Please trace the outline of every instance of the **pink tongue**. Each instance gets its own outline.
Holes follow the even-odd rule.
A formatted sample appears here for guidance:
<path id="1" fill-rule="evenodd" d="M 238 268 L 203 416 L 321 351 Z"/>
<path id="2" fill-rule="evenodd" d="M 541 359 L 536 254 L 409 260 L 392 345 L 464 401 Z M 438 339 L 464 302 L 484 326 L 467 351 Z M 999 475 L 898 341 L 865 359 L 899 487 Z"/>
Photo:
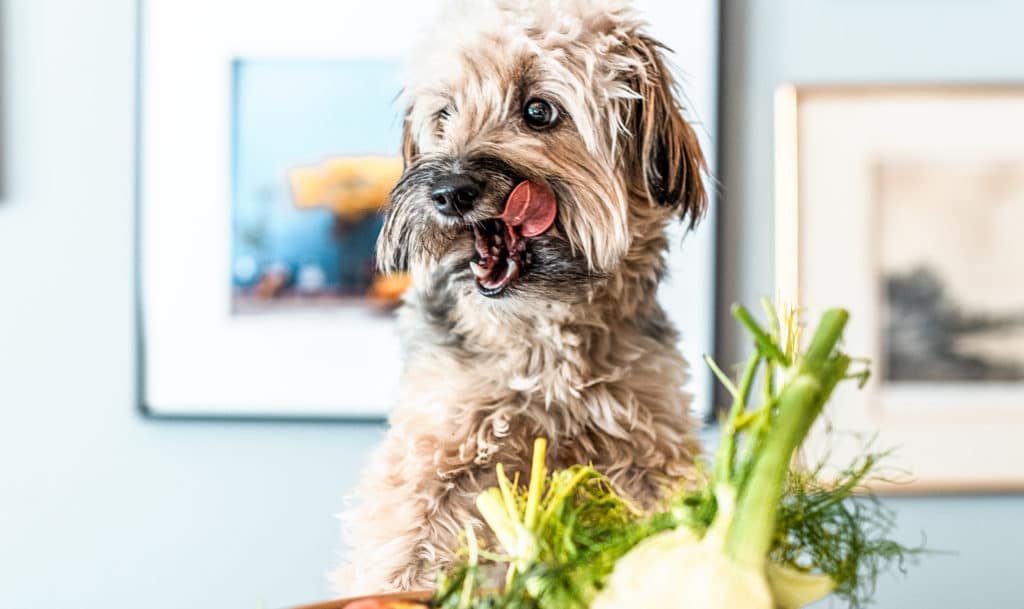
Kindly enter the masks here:
<path id="1" fill-rule="evenodd" d="M 527 238 L 534 237 L 543 233 L 549 229 L 553 223 L 556 215 L 556 206 L 554 193 L 546 186 L 532 181 L 523 181 L 516 186 L 508 197 L 505 209 L 500 217 L 509 227 L 518 227 L 522 236 Z"/>

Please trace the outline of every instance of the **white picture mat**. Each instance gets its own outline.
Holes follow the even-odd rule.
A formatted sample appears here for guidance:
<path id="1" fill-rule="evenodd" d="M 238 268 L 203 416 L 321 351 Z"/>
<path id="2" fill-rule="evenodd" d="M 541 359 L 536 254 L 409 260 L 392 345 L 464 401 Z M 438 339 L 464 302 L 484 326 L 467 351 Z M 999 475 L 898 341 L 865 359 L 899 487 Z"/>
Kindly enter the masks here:
<path id="1" fill-rule="evenodd" d="M 680 348 L 690 365 L 692 378 L 690 389 L 694 394 L 694 411 L 702 418 L 710 417 L 713 407 L 714 379 L 703 359 L 704 354 L 714 354 L 716 307 L 716 225 L 717 205 L 716 170 L 717 148 L 713 140 L 717 124 L 719 18 L 718 3 L 710 0 L 646 0 L 635 3 L 648 17 L 653 35 L 674 51 L 671 56 L 683 93 L 687 116 L 697 132 L 712 177 L 705 182 L 709 197 L 709 213 L 695 231 L 686 234 L 685 225 L 677 224 L 670 231 L 671 250 L 668 260 L 668 276 L 659 289 L 659 299 L 680 332 Z"/>
<path id="2" fill-rule="evenodd" d="M 880 161 L 971 164 L 1024 157 L 1024 89 L 856 89 L 785 90 L 780 96 L 778 177 L 780 225 L 777 277 L 782 295 L 806 307 L 811 324 L 829 306 L 845 306 L 852 314 L 844 345 L 846 352 L 882 362 L 880 270 L 873 235 L 876 225 L 872 170 Z M 827 416 L 840 435 L 827 438 L 821 425 L 808 443 L 811 460 L 831 449 L 834 464 L 847 465 L 860 448 L 859 440 L 844 435 L 848 432 L 868 437 L 878 432 L 877 447 L 896 449 L 892 465 L 911 474 L 910 484 L 890 491 L 934 489 L 960 490 L 1024 487 L 1024 386 L 1017 384 L 884 384 L 877 372 L 862 392 L 850 384 L 838 390 Z"/>
<path id="3" fill-rule="evenodd" d="M 231 64 L 237 58 L 400 58 L 420 26 L 430 22 L 438 3 L 382 0 L 365 4 L 326 0 L 276 0 L 269 2 L 174 0 L 143 0 L 140 39 L 140 264 L 143 331 L 143 406 L 154 415 L 188 416 L 381 417 L 392 406 L 402 361 L 394 322 L 351 309 L 232 316 L 230 283 L 231 185 Z M 678 2 L 637 2 L 651 20 L 653 34 L 678 52 L 673 61 L 686 68 L 680 74 L 709 159 L 715 156 L 709 140 L 714 121 L 717 63 L 717 9 L 713 1 Z M 699 357 L 713 346 L 714 222 L 707 222 L 669 258 L 672 277 L 660 296 L 682 333 L 685 352 L 693 365 L 699 410 L 708 411 L 711 379 Z M 672 240 L 678 247 L 682 232 Z"/>

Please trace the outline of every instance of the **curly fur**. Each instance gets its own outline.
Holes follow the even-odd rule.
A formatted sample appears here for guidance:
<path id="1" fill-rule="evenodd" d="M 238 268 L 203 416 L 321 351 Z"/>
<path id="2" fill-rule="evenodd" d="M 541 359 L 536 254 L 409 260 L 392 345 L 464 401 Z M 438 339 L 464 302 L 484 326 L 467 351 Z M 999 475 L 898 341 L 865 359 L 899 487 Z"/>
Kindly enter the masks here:
<path id="1" fill-rule="evenodd" d="M 704 163 L 694 132 L 683 118 L 659 44 L 644 33 L 643 23 L 625 2 L 591 0 L 500 0 L 452 5 L 416 51 L 405 81 L 405 172 L 392 197 L 377 252 L 384 269 L 408 268 L 415 278 L 398 318 L 407 353 L 400 397 L 386 441 L 376 453 L 357 493 L 361 504 L 346 516 L 350 560 L 334 577 L 338 593 L 347 595 L 430 587 L 437 571 L 451 563 L 465 522 L 479 526 L 474 505 L 475 494 L 494 483 L 493 467 L 499 461 L 525 477 L 533 438 L 549 437 L 549 464 L 553 467 L 592 461 L 631 497 L 650 505 L 666 487 L 689 475 L 697 445 L 686 392 L 687 367 L 676 347 L 676 334 L 654 296 L 665 269 L 666 227 L 675 218 L 699 219 L 705 208 Z M 470 224 L 499 215 L 511 188 L 524 178 L 549 184 L 558 202 L 556 225 L 529 244 L 535 261 L 530 272 L 499 299 L 478 292 L 467 262 L 474 256 Z M 469 170 L 486 178 L 478 203 L 464 218 L 452 219 L 436 213 L 427 194 L 434 175 Z M 521 105 L 536 95 L 555 101 L 566 116 L 556 128 L 537 133 L 522 124 Z"/>

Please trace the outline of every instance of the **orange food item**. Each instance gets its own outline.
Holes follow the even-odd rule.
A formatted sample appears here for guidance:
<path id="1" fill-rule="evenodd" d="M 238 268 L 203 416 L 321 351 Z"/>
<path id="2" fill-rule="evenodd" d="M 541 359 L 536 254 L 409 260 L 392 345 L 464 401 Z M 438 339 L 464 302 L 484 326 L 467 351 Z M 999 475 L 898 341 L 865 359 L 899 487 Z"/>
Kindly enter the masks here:
<path id="1" fill-rule="evenodd" d="M 345 605 L 343 609 L 425 609 L 430 606 L 424 603 L 407 600 L 402 600 L 382 598 L 365 598 L 353 601 Z"/>

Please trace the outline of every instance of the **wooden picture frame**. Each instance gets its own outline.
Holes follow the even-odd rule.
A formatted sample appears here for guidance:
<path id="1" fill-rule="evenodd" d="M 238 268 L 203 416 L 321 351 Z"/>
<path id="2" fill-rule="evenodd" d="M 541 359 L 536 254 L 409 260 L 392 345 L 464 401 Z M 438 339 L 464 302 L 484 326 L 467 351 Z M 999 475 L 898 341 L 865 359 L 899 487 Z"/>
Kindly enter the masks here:
<path id="1" fill-rule="evenodd" d="M 833 466 L 846 466 L 872 437 L 875 449 L 893 449 L 890 461 L 898 484 L 876 483 L 885 492 L 986 492 L 1024 489 L 1024 289 L 1024 250 L 1005 227 L 1024 215 L 1024 85 L 785 85 L 776 92 L 776 285 L 781 299 L 801 306 L 811 318 L 832 305 L 849 307 L 852 316 L 846 339 L 846 351 L 872 359 L 872 377 L 861 392 L 849 386 L 838 391 L 824 423 L 811 434 L 805 456 L 813 463 L 827 458 Z"/>

